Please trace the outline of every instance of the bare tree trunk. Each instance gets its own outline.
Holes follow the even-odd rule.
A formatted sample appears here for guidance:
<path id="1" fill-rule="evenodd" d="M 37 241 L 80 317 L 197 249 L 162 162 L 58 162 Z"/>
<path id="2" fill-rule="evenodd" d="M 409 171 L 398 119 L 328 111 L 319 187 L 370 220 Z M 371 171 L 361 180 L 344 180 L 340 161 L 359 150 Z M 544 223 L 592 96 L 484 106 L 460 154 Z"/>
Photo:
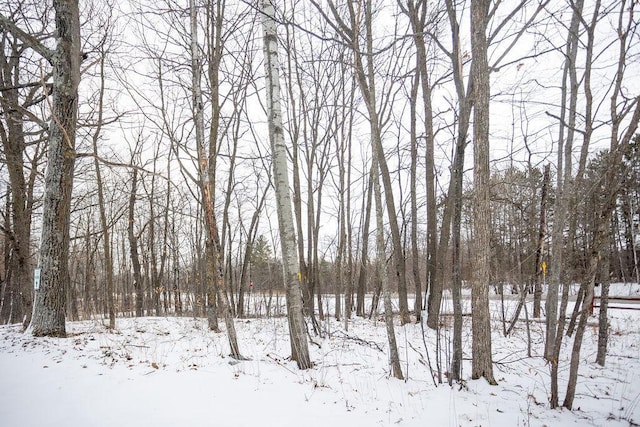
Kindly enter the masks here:
<path id="1" fill-rule="evenodd" d="M 435 330 L 438 326 L 441 300 L 445 275 L 446 254 L 448 250 L 451 237 L 453 249 L 453 288 L 462 286 L 461 273 L 460 238 L 464 161 L 469 126 L 472 101 L 470 94 L 471 84 L 465 89 L 459 25 L 456 15 L 455 6 L 452 0 L 446 0 L 446 7 L 452 33 L 452 64 L 459 110 L 458 115 L 458 129 L 450 182 L 449 184 L 438 246 L 437 255 L 434 260 L 436 277 L 429 286 L 427 326 Z M 461 343 L 461 338 L 454 337 L 454 345 L 453 356 L 462 355 L 461 346 L 458 352 L 455 348 L 457 342 Z M 460 333 L 461 331 L 461 316 L 460 318 Z M 454 331 L 458 330 L 454 325 Z M 454 323 L 456 317 L 454 313 Z"/>
<path id="2" fill-rule="evenodd" d="M 107 307 L 109 318 L 109 329 L 115 329 L 114 287 L 113 268 L 110 233 L 106 215 L 104 190 L 102 176 L 98 159 L 98 143 L 101 133 L 103 122 L 103 104 L 105 87 L 104 66 L 106 52 L 103 45 L 101 48 L 99 63 L 100 70 L 99 74 L 100 82 L 100 86 L 98 96 L 97 112 L 98 116 L 95 131 L 92 136 L 93 151 L 94 157 L 94 166 L 96 173 L 98 200 L 98 205 L 102 234 L 106 280 Z"/>
<path id="3" fill-rule="evenodd" d="M 339 178 L 341 191 L 339 197 L 339 221 L 338 244 L 336 259 L 336 271 L 335 300 L 335 316 L 338 321 L 341 316 L 341 304 L 340 300 L 344 286 L 344 280 L 345 276 L 344 269 L 344 264 L 346 240 L 346 236 L 345 191 L 345 182 L 344 163 L 339 167 Z M 345 320 L 345 329 L 347 328 L 350 311 L 348 307 L 348 294 L 345 292 L 344 316 Z"/>
<path id="4" fill-rule="evenodd" d="M 247 236 L 246 246 L 243 258 L 243 263 L 241 268 L 240 281 L 240 289 L 236 311 L 237 311 L 239 317 L 244 317 L 245 313 L 244 302 L 244 291 L 243 291 L 247 278 L 251 281 L 251 275 L 250 268 L 253 251 L 253 246 L 255 241 L 259 223 L 260 216 L 270 188 L 269 185 L 265 185 L 263 193 L 259 200 L 253 215 L 252 216 Z M 268 174 L 267 182 L 271 182 L 271 173 Z"/>
<path id="5" fill-rule="evenodd" d="M 149 284 L 150 282 L 149 290 L 151 294 L 149 300 L 153 302 L 154 316 L 161 316 L 161 310 L 160 299 L 161 285 L 158 265 L 157 246 L 155 202 L 156 196 L 156 174 L 157 161 L 159 157 L 158 148 L 153 159 L 153 173 L 151 174 L 150 193 L 148 198 L 149 208 L 149 215 L 150 217 L 148 231 L 148 248 L 149 260 L 148 267 Z"/>
<path id="6" fill-rule="evenodd" d="M 564 329 L 564 319 L 563 314 L 558 315 L 558 304 L 559 288 L 562 282 L 562 277 L 564 254 L 564 229 L 568 212 L 570 185 L 572 174 L 572 152 L 575 118 L 575 99 L 577 91 L 577 79 L 575 75 L 575 67 L 577 52 L 578 27 L 582 10 L 583 0 L 578 0 L 573 8 L 573 13 L 566 45 L 566 60 L 563 73 L 561 109 L 561 120 L 558 150 L 558 163 L 556 199 L 554 211 L 554 219 L 551 244 L 553 263 L 546 301 L 546 326 L 545 357 L 551 364 L 552 373 L 551 390 L 551 405 L 554 409 L 557 405 L 557 362 L 554 355 L 558 330 L 562 336 Z M 567 89 L 571 89 L 569 105 L 569 123 L 568 130 L 566 129 L 565 121 L 567 102 Z M 565 141 L 565 129 L 568 133 Z M 567 79 L 571 80 L 567 86 Z M 563 288 L 563 302 L 565 292 Z"/>
<path id="7" fill-rule="evenodd" d="M 620 5 L 618 24 L 619 55 L 613 95 L 611 97 L 610 112 L 611 120 L 610 149 L 605 164 L 606 168 L 602 180 L 602 194 L 598 196 L 602 201 L 602 205 L 598 207 L 594 234 L 586 280 L 583 284 L 585 295 L 573 345 L 566 393 L 563 406 L 572 410 L 576 389 L 580 356 L 580 351 L 590 309 L 598 266 L 602 259 L 602 251 L 610 252 L 610 231 L 611 215 L 616 206 L 616 201 L 624 180 L 622 162 L 623 156 L 636 132 L 640 121 L 640 96 L 637 96 L 627 108 L 620 108 L 619 100 L 629 47 L 628 38 L 631 32 L 634 2 L 627 8 L 625 0 Z M 591 41 L 597 20 L 598 1 L 596 6 L 593 19 L 587 33 Z M 633 106 L 633 113 L 628 122 L 628 126 L 624 134 L 620 135 L 620 126 L 627 115 L 632 111 Z M 628 13 L 628 23 L 624 25 L 623 18 Z M 603 257 L 609 263 L 609 256 Z M 606 341 L 604 350 L 606 354 Z"/>
<path id="8" fill-rule="evenodd" d="M 544 169 L 541 193 L 539 230 L 538 234 L 538 238 L 536 246 L 535 271 L 535 283 L 533 309 L 533 317 L 537 318 L 540 317 L 542 289 L 542 281 L 546 268 L 542 268 L 543 247 L 547 229 L 546 222 L 547 199 L 548 189 L 550 178 L 550 165 L 546 164 Z"/>
<path id="9" fill-rule="evenodd" d="M 197 14 L 194 0 L 190 1 L 192 81 L 192 96 L 196 135 L 196 144 L 198 153 L 201 200 L 206 229 L 206 255 L 208 296 L 210 303 L 215 300 L 224 318 L 232 357 L 236 359 L 242 359 L 239 349 L 235 327 L 229 307 L 228 297 L 224 285 L 224 267 L 218 227 L 213 209 L 214 205 L 213 190 L 215 183 L 212 173 L 211 164 L 214 154 L 210 151 L 215 145 L 217 137 L 210 135 L 209 151 L 208 156 L 205 154 L 203 106 L 200 79 L 202 69 L 198 45 L 197 28 Z M 222 19 L 221 15 L 222 11 L 218 8 L 216 16 L 217 22 Z M 218 105 L 217 93 L 212 99 L 212 103 Z M 215 319 L 213 326 L 217 326 L 217 316 L 213 315 Z M 211 328 L 212 315 L 208 314 Z"/>
<path id="10" fill-rule="evenodd" d="M 384 315 L 389 347 L 389 356 L 392 375 L 398 379 L 404 379 L 400 363 L 395 334 L 393 319 L 393 312 L 389 282 L 386 263 L 386 254 L 384 240 L 383 210 L 381 197 L 381 193 L 377 168 L 377 154 L 374 154 L 373 163 L 374 176 L 373 185 L 375 198 L 376 214 L 376 223 L 377 263 L 382 285 L 382 290 L 384 302 Z"/>
<path id="11" fill-rule="evenodd" d="M 471 0 L 471 41 L 474 66 L 472 73 L 472 82 L 474 89 L 474 183 L 474 218 L 475 282 L 472 288 L 472 379 L 483 377 L 491 384 L 496 384 L 493 374 L 491 343 L 491 330 L 488 295 L 490 276 L 490 237 L 491 225 L 489 191 L 490 185 L 489 156 L 489 116 L 490 82 L 487 58 L 487 43 L 486 32 L 489 10 L 489 0 Z"/>
<path id="12" fill-rule="evenodd" d="M 598 328 L 598 340 L 596 362 L 601 366 L 605 366 L 607 348 L 609 333 L 608 311 L 609 293 L 611 279 L 610 274 L 611 250 L 611 233 L 614 229 L 610 229 L 610 232 L 605 235 L 606 240 L 603 245 L 604 251 L 603 257 L 601 264 L 603 279 L 601 285 Z"/>
<path id="13" fill-rule="evenodd" d="M 417 197 L 416 185 L 417 181 L 417 159 L 418 155 L 417 151 L 416 101 L 418 89 L 418 83 L 420 76 L 417 72 L 414 77 L 411 89 L 410 110 L 410 144 L 411 148 L 410 177 L 410 214 L 411 228 L 410 232 L 411 256 L 411 265 L 414 283 L 414 291 L 415 295 L 414 304 L 414 312 L 418 323 L 421 319 L 422 303 L 422 287 L 420 271 L 420 264 L 418 244 L 418 220 Z"/>
<path id="14" fill-rule="evenodd" d="M 306 96 L 301 82 L 298 67 L 294 69 L 293 64 L 296 59 L 296 51 L 295 38 L 287 26 L 285 42 L 286 48 L 290 50 L 290 54 L 286 56 L 287 62 L 287 71 L 286 75 L 288 80 L 285 85 L 288 90 L 291 119 L 290 120 L 292 149 L 291 148 L 293 185 L 292 192 L 295 225 L 298 238 L 296 239 L 303 300 L 303 310 L 306 315 L 313 315 L 314 307 L 314 294 L 316 281 L 313 272 L 314 267 L 312 254 L 313 250 L 313 195 L 308 193 L 307 214 L 307 257 L 305 261 L 305 244 L 302 207 L 302 191 L 300 173 L 300 146 L 299 141 L 301 132 L 300 127 L 301 118 L 297 116 L 302 115 L 303 124 L 306 124 L 305 111 Z M 299 95 L 294 94 L 294 75 L 299 89 Z M 311 176 L 311 170 L 307 173 Z"/>
<path id="15" fill-rule="evenodd" d="M 393 256 L 398 287 L 398 294 L 401 323 L 405 324 L 411 321 L 408 310 L 405 257 L 398 223 L 390 172 L 388 168 L 382 144 L 382 140 L 379 115 L 377 111 L 373 51 L 372 12 L 372 5 L 370 0 L 365 4 L 366 48 L 367 66 L 366 71 L 363 63 L 357 38 L 352 42 L 356 43 L 353 47 L 356 60 L 356 74 L 369 114 L 372 136 L 372 142 L 377 158 L 384 189 L 385 200 L 393 244 Z M 352 25 L 354 26 L 356 17 L 352 15 Z"/>
<path id="16" fill-rule="evenodd" d="M 357 315 L 364 317 L 365 315 L 365 299 L 367 276 L 368 257 L 369 235 L 369 229 L 370 223 L 372 202 L 373 182 L 374 177 L 373 172 L 373 168 L 371 168 L 366 186 L 366 190 L 367 196 L 363 206 L 364 219 L 361 234 L 361 253 L 360 257 L 358 281 L 357 292 L 357 305 L 356 309 Z"/>
<path id="17" fill-rule="evenodd" d="M 0 310 L 0 321 L 11 323 L 22 321 L 24 328 L 28 326 L 31 320 L 33 305 L 33 262 L 31 254 L 31 226 L 34 200 L 33 191 L 36 176 L 40 173 L 38 165 L 42 155 L 40 147 L 36 144 L 30 167 L 25 165 L 24 154 L 27 147 L 25 137 L 22 107 L 19 102 L 19 89 L 13 83 L 18 81 L 22 68 L 20 63 L 23 46 L 18 44 L 17 39 L 12 42 L 6 37 L 6 44 L 0 53 L 0 83 L 4 88 L 0 95 L 0 104 L 5 120 L 0 126 L 0 137 L 9 180 L 6 196 L 6 221 L 3 232 L 6 239 L 5 266 L 6 272 L 3 288 L 2 306 Z M 24 173 L 29 170 L 27 177 Z"/>
<path id="18" fill-rule="evenodd" d="M 137 194 L 137 180 L 138 170 L 134 168 L 131 177 L 131 190 L 129 198 L 128 215 L 128 235 L 130 255 L 133 271 L 133 285 L 135 292 L 135 312 L 137 317 L 141 317 L 144 315 L 143 304 L 144 298 L 143 279 L 141 271 L 140 261 L 138 251 L 138 240 L 134 230 L 135 220 L 135 206 Z"/>
<path id="19" fill-rule="evenodd" d="M 280 101 L 280 92 L 277 31 L 272 0 L 263 0 L 262 6 L 263 16 L 265 63 L 268 121 L 273 160 L 274 180 L 283 265 L 283 269 L 287 298 L 287 307 L 292 358 L 296 361 L 299 369 L 308 369 L 312 366 L 309 354 L 306 327 L 304 322 L 301 291 L 292 212 L 291 207 L 290 191 L 287 167 L 286 149 L 284 138 Z"/>
<path id="20" fill-rule="evenodd" d="M 415 108 L 418 85 L 421 87 L 424 113 L 424 132 L 426 140 L 425 169 L 427 208 L 426 289 L 430 290 L 434 287 L 438 287 L 433 294 L 433 304 L 439 305 L 440 300 L 436 294 L 442 294 L 442 283 L 436 283 L 437 251 L 437 211 L 435 193 L 434 140 L 433 121 L 433 111 L 431 97 L 431 87 L 427 67 L 427 51 L 424 36 L 426 28 L 428 2 L 424 0 L 415 2 L 409 0 L 406 5 L 400 4 L 404 12 L 409 16 L 412 26 L 413 38 L 416 48 L 416 80 L 412 89 L 412 97 L 411 106 Z M 419 321 L 420 311 L 422 309 L 421 286 L 416 276 L 419 272 L 414 264 L 414 279 L 416 283 L 416 298 L 414 308 Z M 417 257 L 417 249 L 413 243 L 416 239 L 413 234 L 414 226 L 412 221 L 412 254 Z M 414 179 L 413 174 L 414 164 L 417 154 L 412 144 L 412 180 Z M 415 136 L 414 122 L 412 123 L 412 131 Z M 414 208 L 412 201 L 412 217 L 418 213 L 413 214 Z M 415 199 L 415 194 L 412 194 L 412 200 Z M 416 116 L 414 111 L 411 116 Z"/>
<path id="21" fill-rule="evenodd" d="M 174 215 L 172 219 L 172 233 L 171 231 L 172 239 L 172 267 L 171 271 L 172 275 L 172 287 L 174 295 L 174 311 L 177 316 L 182 316 L 183 311 L 183 307 L 180 280 L 181 280 L 180 271 L 180 245 L 179 245 L 176 227 L 176 219 Z"/>
<path id="22" fill-rule="evenodd" d="M 346 178 L 345 186 L 346 200 L 345 213 L 346 231 L 347 235 L 346 240 L 347 261 L 346 286 L 345 296 L 346 300 L 345 306 L 346 314 L 346 318 L 350 318 L 354 310 L 354 291 L 355 277 L 353 239 L 353 223 L 349 220 L 352 216 L 351 211 L 352 163 L 353 127 L 355 110 L 346 105 L 353 105 L 356 90 L 357 90 L 355 83 L 353 81 L 347 94 L 346 88 L 342 89 L 343 95 L 337 102 L 341 101 L 345 106 L 346 111 L 342 110 L 343 114 L 347 114 L 348 118 L 341 122 L 341 126 L 342 138 L 347 140 L 345 151 L 344 165 L 346 169 Z M 341 63 L 342 69 L 346 74 L 348 66 L 346 63 Z M 345 122 L 348 122 L 347 129 L 345 129 Z M 336 110 L 336 116 L 340 113 Z"/>
<path id="23" fill-rule="evenodd" d="M 365 10 L 355 10 L 353 4 L 348 3 L 349 20 L 348 25 L 339 14 L 333 1 L 329 2 L 332 15 L 340 28 L 349 28 L 348 32 L 342 34 L 345 42 L 349 45 L 354 56 L 354 71 L 358 85 L 367 109 L 371 132 L 373 149 L 377 151 L 379 168 L 384 190 L 384 198 L 392 236 L 394 268 L 398 286 L 398 295 L 401 321 L 402 325 L 411 321 L 408 308 L 405 259 L 400 230 L 398 223 L 391 177 L 382 145 L 381 122 L 376 99 L 372 22 L 372 1 L 368 0 L 359 6 Z M 365 39 L 365 47 L 360 46 L 361 19 L 359 15 L 362 11 L 364 15 Z M 321 8 L 316 1 L 311 1 L 319 11 Z"/>
<path id="24" fill-rule="evenodd" d="M 65 336 L 65 305 L 66 301 L 65 286 L 69 279 L 68 264 L 70 210 L 73 185 L 73 175 L 75 160 L 75 139 L 78 104 L 78 87 L 80 80 L 80 28 L 78 4 L 77 0 L 54 0 L 57 47 L 49 59 L 53 66 L 54 83 L 48 151 L 48 164 L 45 179 L 45 190 L 43 208 L 41 243 L 39 254 L 39 264 L 41 268 L 40 285 L 36 292 L 33 316 L 29 329 L 36 336 Z"/>

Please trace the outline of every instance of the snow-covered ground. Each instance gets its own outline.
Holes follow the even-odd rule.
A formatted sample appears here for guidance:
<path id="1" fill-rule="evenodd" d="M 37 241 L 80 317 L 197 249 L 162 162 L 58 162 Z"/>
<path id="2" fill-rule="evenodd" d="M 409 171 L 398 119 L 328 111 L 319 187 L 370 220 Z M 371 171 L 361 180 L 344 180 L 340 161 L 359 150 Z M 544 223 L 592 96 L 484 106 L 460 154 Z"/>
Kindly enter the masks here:
<path id="1" fill-rule="evenodd" d="M 483 380 L 467 380 L 461 385 L 435 385 L 428 367 L 436 365 L 436 332 L 425 329 L 424 340 L 420 323 L 395 328 L 406 382 L 389 377 L 387 343 L 383 321 L 352 318 L 347 328 L 333 319 L 321 323 L 326 337 L 314 337 L 310 347 L 315 367 L 302 372 L 290 361 L 286 322 L 283 318 L 236 320 L 241 353 L 251 360 L 238 362 L 228 357 L 226 334 L 209 332 L 204 319 L 178 318 L 158 318 L 118 319 L 116 332 L 108 332 L 100 321 L 68 323 L 68 338 L 36 338 L 23 334 L 18 326 L 0 326 L 0 426 L 302 426 L 566 426 L 627 426 L 640 424 L 640 310 L 611 310 L 611 332 L 606 368 L 594 364 L 597 340 L 596 318 L 592 318 L 585 337 L 574 411 L 548 409 L 549 369 L 542 358 L 543 322 L 531 321 L 533 358 L 527 356 L 527 336 L 522 321 L 510 337 L 501 336 L 499 301 L 492 300 L 494 370 L 499 386 L 490 386 Z M 562 402 L 568 370 L 569 342 L 562 354 L 560 365 Z M 465 324 L 465 378 L 470 376 L 470 324 Z M 441 336 L 442 360 L 447 360 L 450 335 L 444 327 Z"/>

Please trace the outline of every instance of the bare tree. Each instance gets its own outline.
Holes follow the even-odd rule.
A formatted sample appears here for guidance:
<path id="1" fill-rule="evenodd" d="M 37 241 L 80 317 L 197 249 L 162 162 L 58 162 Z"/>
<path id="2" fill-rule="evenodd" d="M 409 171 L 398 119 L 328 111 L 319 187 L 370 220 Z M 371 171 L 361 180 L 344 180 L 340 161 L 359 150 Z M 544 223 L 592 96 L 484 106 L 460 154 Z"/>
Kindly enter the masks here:
<path id="1" fill-rule="evenodd" d="M 204 139 L 203 105 L 200 82 L 201 68 L 199 50 L 197 43 L 197 14 L 194 0 L 190 0 L 192 80 L 192 102 L 194 113 L 196 136 L 196 142 L 198 153 L 201 196 L 206 228 L 207 270 L 215 290 L 215 295 L 225 321 L 232 357 L 238 359 L 242 358 L 239 350 L 236 333 L 227 298 L 227 294 L 224 288 L 224 266 L 218 228 L 214 212 L 212 189 L 214 182 L 211 176 L 210 157 L 205 154 Z M 222 10 L 218 8 L 217 13 L 220 20 L 221 18 Z M 218 103 L 217 98 L 213 98 L 213 103 Z"/>
<path id="2" fill-rule="evenodd" d="M 143 278 L 141 272 L 141 268 L 138 249 L 138 237 L 135 232 L 134 228 L 135 224 L 135 219 L 138 176 L 138 170 L 134 168 L 131 174 L 131 188 L 129 197 L 128 214 L 128 238 L 130 255 L 133 271 L 133 285 L 135 293 L 135 312 L 137 317 L 142 317 L 144 313 L 143 305 L 144 299 Z"/>
<path id="3" fill-rule="evenodd" d="M 276 193 L 276 199 L 285 285 L 286 289 L 290 340 L 292 356 L 300 369 L 309 369 L 311 365 L 306 334 L 306 326 L 304 322 L 298 260 L 296 254 L 295 234 L 292 215 L 287 163 L 280 102 L 279 64 L 278 57 L 278 40 L 272 0 L 263 0 L 262 7 L 263 17 L 266 84 L 268 122 L 269 126 L 269 136 L 272 148 L 274 185 Z"/>
<path id="4" fill-rule="evenodd" d="M 471 4 L 471 41 L 474 66 L 472 73 L 472 82 L 474 89 L 474 123 L 473 127 L 474 147 L 474 250 L 476 257 L 474 265 L 475 275 L 472 290 L 472 330 L 473 334 L 472 347 L 472 379 L 483 377 L 491 384 L 496 384 L 493 374 L 491 343 L 491 330 L 488 295 L 490 276 L 490 233 L 491 225 L 489 195 L 489 115 L 490 83 L 487 53 L 488 48 L 486 31 L 489 17 L 489 0 L 473 0 Z"/>
<path id="5" fill-rule="evenodd" d="M 536 245 L 534 297 L 533 312 L 533 317 L 540 317 L 541 301 L 543 280 L 546 273 L 546 262 L 543 261 L 543 248 L 547 230 L 546 216 L 547 210 L 548 190 L 550 178 L 550 166 L 548 163 L 545 167 L 543 177 L 543 181 L 541 193 L 540 210 L 539 214 L 540 218 L 539 223 L 538 237 Z"/>
<path id="6" fill-rule="evenodd" d="M 554 393 L 557 397 L 557 384 L 554 386 L 553 376 L 557 376 L 557 357 L 564 330 L 564 312 L 566 311 L 565 292 L 568 299 L 568 286 L 564 286 L 563 297 L 564 311 L 562 307 L 558 315 L 558 304 L 559 288 L 562 281 L 562 276 L 564 256 L 564 235 L 563 231 L 567 221 L 569 197 L 571 191 L 570 184 L 573 176 L 572 163 L 573 140 L 575 132 L 575 122 L 578 84 L 575 69 L 578 47 L 578 28 L 584 4 L 583 0 L 577 0 L 572 8 L 572 17 L 567 37 L 560 107 L 561 111 L 560 120 L 562 124 L 559 129 L 558 148 L 556 198 L 554 209 L 554 222 L 552 232 L 551 248 L 554 264 L 551 268 L 550 282 L 546 299 L 546 325 L 545 358 L 551 362 L 552 368 L 552 379 L 551 390 L 552 400 L 551 407 L 557 406 L 557 398 L 553 399 Z M 566 98 L 570 95 L 569 106 Z"/>
<path id="7" fill-rule="evenodd" d="M 376 86 L 375 59 L 372 28 L 373 20 L 371 2 L 365 1 L 350 3 L 346 6 L 346 19 L 332 0 L 328 2 L 329 12 L 325 11 L 316 1 L 311 1 L 334 31 L 340 38 L 340 42 L 349 48 L 353 57 L 353 72 L 367 111 L 371 134 L 372 150 L 378 150 L 378 165 L 382 179 L 385 203 L 392 235 L 394 267 L 395 275 L 398 285 L 398 294 L 401 319 L 403 324 L 410 322 L 407 298 L 406 269 L 404 254 L 391 177 L 382 142 L 382 133 L 385 102 L 378 103 L 376 96 Z M 387 74 L 394 74 L 391 70 Z"/>
<path id="8" fill-rule="evenodd" d="M 105 82 L 105 65 L 107 50 L 105 45 L 106 33 L 100 46 L 99 70 L 99 82 L 96 123 L 92 138 L 93 157 L 96 176 L 99 214 L 102 231 L 103 248 L 105 260 L 107 303 L 109 318 L 109 329 L 115 329 L 114 287 L 113 262 L 111 247 L 110 230 L 110 225 L 108 224 L 105 203 L 104 186 L 99 161 L 98 144 L 104 123 L 104 104 Z"/>
<path id="9" fill-rule="evenodd" d="M 44 83 L 51 75 L 36 75 L 42 71 L 31 71 L 32 65 L 29 44 L 5 28 L 16 26 L 10 19 L 28 15 L 19 7 L 7 18 L 0 15 L 0 28 L 3 28 L 0 40 L 0 106 L 2 110 L 0 125 L 0 138 L 8 180 L 6 203 L 5 221 L 0 230 L 6 241 L 5 282 L 2 287 L 2 294 L 0 304 L 0 321 L 12 323 L 22 321 L 25 327 L 30 323 L 32 313 L 33 291 L 33 272 L 34 262 L 31 246 L 32 233 L 31 228 L 35 200 L 34 192 L 42 158 L 46 153 L 43 147 L 47 128 L 46 123 L 33 112 L 33 108 L 42 108 L 51 84 Z M 37 18 L 43 28 L 47 27 L 48 15 L 44 10 Z M 35 28 L 32 21 L 30 28 Z M 45 37 L 44 33 L 37 37 Z"/>
<path id="10" fill-rule="evenodd" d="M 610 107 L 611 128 L 609 154 L 605 159 L 606 168 L 600 182 L 600 203 L 596 206 L 597 217 L 594 231 L 593 244 L 586 277 L 582 285 L 585 295 L 583 299 L 579 322 L 573 344 L 566 396 L 563 402 L 564 407 L 571 409 L 576 390 L 581 347 L 592 300 L 597 269 L 604 251 L 609 251 L 608 238 L 610 231 L 610 220 L 623 179 L 623 157 L 638 128 L 640 120 L 640 96 L 630 97 L 624 96 L 622 84 L 626 67 L 626 61 L 630 46 L 631 40 L 636 33 L 637 25 L 632 16 L 635 2 L 631 2 L 628 6 L 626 0 L 622 0 L 619 5 L 617 28 L 619 47 L 619 53 Z M 596 5 L 592 21 L 587 29 L 590 38 L 593 38 L 598 12 L 598 5 Z M 589 119 L 591 111 L 588 103 L 587 119 Z M 626 129 L 622 128 L 625 118 L 627 123 Z M 626 14 L 628 21 L 623 20 Z M 625 99 L 619 103 L 620 97 Z M 586 133 L 591 130 L 587 128 Z M 589 125 L 589 120 L 585 123 Z"/>
<path id="11" fill-rule="evenodd" d="M 418 90 L 419 87 L 422 93 L 423 121 L 425 144 L 425 167 L 427 235 L 426 240 L 426 289 L 431 289 L 430 293 L 432 305 L 437 305 L 439 310 L 442 281 L 436 281 L 437 251 L 437 214 L 435 184 L 434 138 L 432 91 L 427 63 L 427 49 L 425 38 L 430 18 L 436 13 L 428 10 L 428 1 L 422 0 L 407 0 L 406 4 L 399 2 L 402 11 L 409 17 L 413 39 L 416 51 L 416 67 L 410 102 L 412 110 L 411 129 L 412 136 L 411 191 L 411 239 L 412 265 L 416 296 L 414 310 L 419 320 L 422 307 L 421 287 L 417 233 L 417 204 L 416 183 L 418 150 L 417 143 L 418 132 L 416 123 Z M 433 323 L 437 316 L 431 316 L 431 327 L 435 327 Z M 432 290 L 438 286 L 440 290 Z"/>
<path id="12" fill-rule="evenodd" d="M 383 208 L 379 177 L 376 169 L 377 161 L 377 153 L 375 153 L 373 160 L 373 175 L 374 179 L 372 184 L 374 189 L 376 220 L 376 229 L 377 268 L 382 284 L 382 288 L 384 303 L 384 315 L 388 341 L 389 345 L 389 357 L 392 375 L 398 379 L 404 379 L 400 363 L 399 355 L 397 347 L 393 317 L 393 311 L 391 297 L 391 293 L 387 271 L 384 230 L 383 223 Z"/>
<path id="13" fill-rule="evenodd" d="M 39 265 L 41 269 L 40 282 L 36 294 L 33 315 L 29 329 L 35 336 L 65 336 L 65 286 L 69 279 L 68 264 L 69 236 L 69 223 L 75 159 L 75 135 L 77 123 L 78 95 L 78 87 L 80 80 L 80 63 L 82 59 L 80 48 L 80 29 L 78 3 L 72 0 L 53 0 L 55 12 L 55 26 L 57 33 L 57 44 L 53 52 L 5 18 L 0 19 L 2 26 L 42 55 L 53 67 L 53 95 L 51 103 L 51 112 L 52 118 L 49 131 L 48 164 L 45 179 L 46 186 L 44 198 L 41 243 L 39 254 Z"/>

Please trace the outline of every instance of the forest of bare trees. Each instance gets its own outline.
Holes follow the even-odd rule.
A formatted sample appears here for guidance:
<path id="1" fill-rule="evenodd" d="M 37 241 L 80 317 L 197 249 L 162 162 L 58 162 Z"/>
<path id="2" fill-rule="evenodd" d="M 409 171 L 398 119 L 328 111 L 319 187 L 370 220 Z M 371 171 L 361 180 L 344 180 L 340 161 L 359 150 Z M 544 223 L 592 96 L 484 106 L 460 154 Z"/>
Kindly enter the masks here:
<path id="1" fill-rule="evenodd" d="M 243 358 L 233 322 L 246 317 L 288 316 L 291 355 L 301 369 L 310 369 L 309 337 L 322 333 L 321 321 L 332 315 L 347 328 L 354 315 L 383 320 L 388 331 L 391 375 L 403 379 L 393 329 L 412 322 L 423 322 L 427 334 L 451 329 L 450 352 L 434 350 L 438 382 L 462 380 L 462 329 L 471 329 L 472 376 L 495 384 L 490 341 L 496 315 L 489 310 L 489 296 L 512 294 L 521 302 L 513 319 L 502 318 L 503 334 L 509 334 L 520 315 L 544 320 L 546 340 L 538 352 L 550 363 L 550 406 L 572 407 L 582 341 L 596 285 L 601 287 L 598 363 L 605 365 L 607 332 L 606 290 L 611 282 L 640 282 L 640 43 L 636 0 L 508 0 L 360 0 L 345 2 L 333 0 L 127 0 L 6 0 L 0 8 L 0 323 L 20 323 L 35 336 L 64 336 L 66 320 L 102 319 L 107 328 L 116 329 L 118 318 L 137 316 L 207 316 L 211 331 L 226 331 L 232 357 Z M 567 341 L 573 346 L 567 391 L 560 396 L 557 355 Z M 464 323 L 461 298 L 472 300 L 471 322 Z M 452 301 L 453 322 L 444 321 L 444 300 Z M 579 293 L 570 299 L 573 284 L 579 284 Z"/>

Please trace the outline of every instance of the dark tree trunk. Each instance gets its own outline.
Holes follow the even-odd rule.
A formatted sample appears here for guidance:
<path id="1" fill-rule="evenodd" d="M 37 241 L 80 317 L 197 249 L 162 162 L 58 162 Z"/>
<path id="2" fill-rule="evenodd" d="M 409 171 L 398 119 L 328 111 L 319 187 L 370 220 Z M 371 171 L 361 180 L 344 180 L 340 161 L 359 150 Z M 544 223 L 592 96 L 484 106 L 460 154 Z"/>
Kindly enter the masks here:
<path id="1" fill-rule="evenodd" d="M 361 235 L 361 251 L 358 280 L 357 293 L 357 303 L 356 312 L 358 316 L 365 317 L 365 300 L 367 276 L 369 236 L 369 231 L 371 215 L 373 184 L 373 167 L 369 173 L 369 177 L 367 185 L 367 196 L 363 206 L 364 218 Z"/>
<path id="2" fill-rule="evenodd" d="M 135 207 L 137 188 L 137 176 L 138 172 L 135 168 L 132 173 L 131 182 L 131 190 L 129 199 L 128 214 L 128 236 L 131 262 L 132 262 L 134 284 L 133 285 L 135 293 L 135 312 L 137 317 L 141 317 L 144 316 L 143 304 L 144 298 L 143 279 L 141 271 L 141 266 L 138 251 L 138 240 L 134 230 L 135 220 Z"/>
<path id="3" fill-rule="evenodd" d="M 65 336 L 65 286 L 69 279 L 68 263 L 70 210 L 73 185 L 73 175 L 75 160 L 75 139 L 78 104 L 78 87 L 80 80 L 80 30 L 78 0 L 54 0 L 57 43 L 56 49 L 52 56 L 54 86 L 52 105 L 53 118 L 50 125 L 47 171 L 45 177 L 45 191 L 43 203 L 42 234 L 39 255 L 41 271 L 40 287 L 36 292 L 34 311 L 30 329 L 35 336 Z"/>
<path id="4" fill-rule="evenodd" d="M 472 82 L 474 89 L 474 124 L 473 128 L 474 144 L 474 223 L 475 276 L 472 291 L 472 379 L 483 377 L 491 384 L 496 384 L 493 374 L 491 342 L 491 330 L 488 295 L 490 276 L 490 232 L 491 228 L 489 192 L 489 116 L 490 84 L 489 69 L 487 61 L 487 41 L 486 32 L 489 13 L 489 0 L 471 0 L 471 40 L 473 61 Z"/>
<path id="5" fill-rule="evenodd" d="M 610 278 L 610 274 L 611 250 L 606 250 L 606 248 L 611 248 L 611 235 L 607 234 L 604 239 L 608 240 L 604 244 L 605 249 L 601 263 L 603 279 L 601 285 L 599 312 L 598 340 L 596 362 L 601 366 L 605 365 L 609 331 L 608 313 L 609 291 L 611 279 Z"/>
<path id="6" fill-rule="evenodd" d="M 6 273 L 0 315 L 0 323 L 13 323 L 22 321 L 25 327 L 30 323 L 32 312 L 33 290 L 32 260 L 30 253 L 32 212 L 33 208 L 33 184 L 38 173 L 38 164 L 41 155 L 37 146 L 31 164 L 26 168 L 24 157 L 26 146 L 22 108 L 19 104 L 19 90 L 14 84 L 19 81 L 21 68 L 20 59 L 23 46 L 18 44 L 17 38 L 12 41 L 6 36 L 0 48 L 0 85 L 5 88 L 0 94 L 0 105 L 5 120 L 0 137 L 9 180 L 10 189 L 7 190 L 7 200 L 6 223 L 3 231 L 7 242 L 6 261 L 5 265 Z M 26 178 L 25 171 L 30 169 Z"/>
<path id="7" fill-rule="evenodd" d="M 548 187 L 550 179 L 550 165 L 546 164 L 544 169 L 543 180 L 541 192 L 540 212 L 540 216 L 538 238 L 536 247 L 535 270 L 535 283 L 534 292 L 533 317 L 540 317 L 541 306 L 542 286 L 544 277 L 546 274 L 546 267 L 542 268 L 543 247 L 546 234 L 546 217 L 547 201 Z"/>

